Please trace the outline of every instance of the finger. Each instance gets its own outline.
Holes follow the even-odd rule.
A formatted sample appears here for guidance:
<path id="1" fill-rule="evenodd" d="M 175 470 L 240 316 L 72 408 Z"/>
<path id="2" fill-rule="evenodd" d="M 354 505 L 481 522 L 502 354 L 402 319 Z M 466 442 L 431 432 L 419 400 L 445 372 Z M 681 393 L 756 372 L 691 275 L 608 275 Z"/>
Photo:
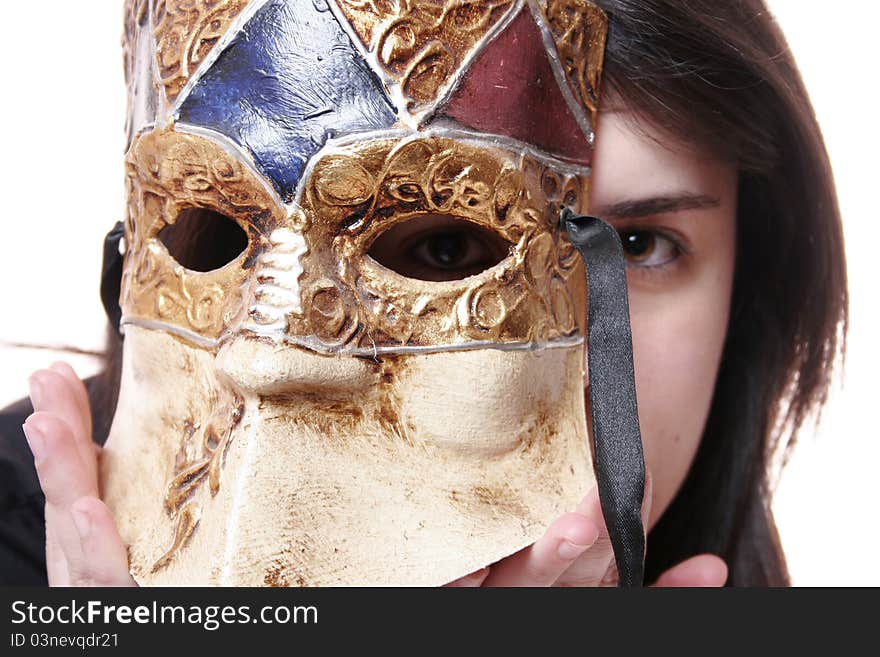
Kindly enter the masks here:
<path id="1" fill-rule="evenodd" d="M 567 513 L 555 521 L 548 529 L 544 536 L 535 543 L 491 567 L 489 575 L 484 582 L 484 586 L 515 586 L 528 587 L 552 585 L 569 566 L 594 544 L 600 532 L 600 528 L 593 519 L 578 513 Z"/>
<path id="2" fill-rule="evenodd" d="M 30 378 L 31 397 L 35 411 L 50 412 L 69 425 L 73 435 L 76 447 L 85 466 L 94 473 L 96 469 L 94 461 L 91 434 L 91 420 L 86 409 L 85 414 L 75 386 L 63 375 L 53 370 L 38 370 Z"/>
<path id="3" fill-rule="evenodd" d="M 577 512 L 593 520 L 596 524 L 599 530 L 597 538 L 591 548 L 575 560 L 558 578 L 556 585 L 561 586 L 593 587 L 598 585 L 608 570 L 609 563 L 613 563 L 613 551 L 605 523 L 598 494 L 598 488 L 594 487 L 589 494 L 585 496 L 577 508 Z"/>
<path id="4" fill-rule="evenodd" d="M 53 413 L 40 411 L 30 416 L 26 421 L 23 428 L 29 445 L 34 456 L 37 474 L 48 504 L 66 507 L 81 496 L 97 495 L 97 481 L 81 458 L 75 438 L 69 424 Z M 94 450 L 90 452 L 94 461 Z"/>
<path id="5" fill-rule="evenodd" d="M 40 411 L 29 417 L 23 428 L 34 457 L 34 462 L 40 484 L 46 499 L 47 568 L 50 581 L 53 585 L 68 585 L 70 563 L 81 556 L 80 541 L 69 510 L 71 505 L 82 496 L 97 496 L 97 481 L 93 474 L 82 463 L 69 425 L 51 413 Z"/>
<path id="6" fill-rule="evenodd" d="M 584 498 L 578 508 L 579 512 L 596 519 L 600 526 L 600 534 L 594 546 L 569 567 L 559 578 L 558 585 L 565 586 L 591 587 L 596 586 L 615 586 L 618 581 L 617 569 L 612 544 L 605 524 L 597 489 L 594 488 L 593 492 Z M 643 527 L 648 527 L 653 497 L 653 479 L 650 472 L 646 472 L 645 483 L 641 512 Z"/>
<path id="7" fill-rule="evenodd" d="M 112 587 L 137 586 L 129 572 L 128 555 L 124 544 L 117 530 L 110 511 L 103 502 L 93 497 L 84 497 L 76 501 L 70 509 L 80 542 L 82 559 L 71 563 L 71 583 L 76 586 L 105 586 Z"/>
<path id="8" fill-rule="evenodd" d="M 487 577 L 490 571 L 489 567 L 485 567 L 483 568 L 444 585 L 444 587 L 477 587 L 481 586 Z"/>
<path id="9" fill-rule="evenodd" d="M 90 438 L 92 433 L 91 418 L 91 405 L 86 387 L 71 365 L 63 361 L 56 361 L 50 365 L 50 369 L 62 375 L 68 383 L 76 396 L 81 411 L 82 417 L 87 421 L 87 434 Z"/>
<path id="10" fill-rule="evenodd" d="M 709 554 L 703 554 L 688 559 L 664 572 L 652 586 L 659 587 L 721 587 L 725 585 L 728 575 L 728 569 L 726 563 L 719 557 Z"/>
<path id="11" fill-rule="evenodd" d="M 48 369 L 38 370 L 31 375 L 31 398 L 34 405 L 34 410 L 48 410 L 63 414 L 64 419 L 77 424 L 73 425 L 79 435 L 86 435 L 91 433 L 91 420 L 88 399 L 83 385 L 70 368 L 61 363 L 55 363 Z"/>

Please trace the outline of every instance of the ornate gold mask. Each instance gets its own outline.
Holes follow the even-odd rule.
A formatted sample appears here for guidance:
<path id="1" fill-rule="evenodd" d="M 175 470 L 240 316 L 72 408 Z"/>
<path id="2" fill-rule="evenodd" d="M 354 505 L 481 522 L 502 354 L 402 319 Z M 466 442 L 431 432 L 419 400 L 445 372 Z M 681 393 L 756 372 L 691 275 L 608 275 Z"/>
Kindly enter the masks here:
<path id="1" fill-rule="evenodd" d="M 554 518 L 573 507 L 594 483 L 584 404 L 585 271 L 559 220 L 560 207 L 586 213 L 596 102 L 605 33 L 604 15 L 586 0 L 128 0 L 126 35 L 130 106 L 125 257 L 120 301 L 125 338 L 121 394 L 104 461 L 104 493 L 130 546 L 132 574 L 141 584 L 328 585 L 440 585 L 506 556 L 536 540 Z M 165 237 L 199 217 L 225 221 L 241 234 L 240 253 L 201 268 L 179 256 Z M 482 248 L 463 276 L 440 276 L 395 264 L 424 256 L 438 268 L 472 248 L 462 234 Z M 216 247 L 217 232 L 186 231 L 186 249 L 197 256 Z M 419 237 L 429 225 L 445 251 Z"/>

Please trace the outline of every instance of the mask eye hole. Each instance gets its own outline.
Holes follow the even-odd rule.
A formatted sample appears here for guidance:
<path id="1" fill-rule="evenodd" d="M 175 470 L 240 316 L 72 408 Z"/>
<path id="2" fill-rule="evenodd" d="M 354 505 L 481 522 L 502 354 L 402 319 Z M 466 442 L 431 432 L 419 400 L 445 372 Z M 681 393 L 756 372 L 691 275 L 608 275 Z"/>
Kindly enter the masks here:
<path id="1" fill-rule="evenodd" d="M 177 262 L 187 269 L 198 272 L 209 272 L 220 268 L 235 260 L 248 246 L 248 235 L 234 220 L 220 213 L 204 208 L 188 208 L 181 211 L 175 222 L 164 227 L 158 234 L 158 238 Z"/>
<path id="2" fill-rule="evenodd" d="M 472 222 L 448 215 L 425 215 L 395 224 L 379 236 L 370 247 L 368 255 L 380 264 L 403 276 L 419 280 L 436 282 L 460 280 L 480 273 L 498 264 L 508 256 L 513 245 L 493 231 Z"/>

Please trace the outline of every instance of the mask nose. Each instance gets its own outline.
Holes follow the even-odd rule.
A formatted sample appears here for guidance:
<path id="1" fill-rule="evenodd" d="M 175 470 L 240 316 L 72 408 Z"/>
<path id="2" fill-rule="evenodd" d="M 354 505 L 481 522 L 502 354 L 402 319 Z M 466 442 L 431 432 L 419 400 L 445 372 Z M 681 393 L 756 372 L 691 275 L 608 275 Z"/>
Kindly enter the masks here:
<path id="1" fill-rule="evenodd" d="M 285 228 L 278 228 L 269 237 L 270 248 L 258 258 L 254 271 L 256 283 L 248 310 L 246 327 L 258 333 L 283 332 L 286 326 L 286 316 L 291 313 L 302 314 L 302 295 L 300 281 L 303 274 L 302 260 L 308 251 L 307 245 L 302 232 Z"/>
<path id="2" fill-rule="evenodd" d="M 356 308 L 351 289 L 338 281 L 317 272 L 332 270 L 336 257 L 324 251 L 315 252 L 304 237 L 305 220 L 298 218 L 293 228 L 278 228 L 269 236 L 269 247 L 257 258 L 246 295 L 247 301 L 235 325 L 237 331 L 264 337 L 271 341 L 302 345 L 305 349 L 329 354 L 339 351 L 352 337 L 359 325 Z"/>
<path id="3" fill-rule="evenodd" d="M 271 396 L 307 396 L 311 394 L 337 398 L 349 396 L 379 383 L 380 374 L 378 364 L 370 360 L 351 356 L 324 355 L 293 345 L 271 341 L 263 337 L 244 334 L 239 334 L 224 344 L 216 355 L 216 366 L 219 374 L 237 390 L 246 395 Z"/>
<path id="4" fill-rule="evenodd" d="M 315 340 L 316 327 L 333 326 L 330 316 L 311 317 L 323 307 L 314 296 L 314 284 L 308 284 L 303 290 L 304 260 L 310 252 L 302 231 L 302 224 L 292 228 L 278 228 L 269 237 L 270 246 L 255 263 L 246 319 L 233 336 L 221 346 L 216 358 L 218 373 L 243 394 L 291 396 L 314 394 L 339 397 L 375 384 L 377 377 L 375 363 L 356 358 L 321 354 L 294 343 L 304 339 L 316 342 L 316 346 L 324 346 L 320 340 Z"/>

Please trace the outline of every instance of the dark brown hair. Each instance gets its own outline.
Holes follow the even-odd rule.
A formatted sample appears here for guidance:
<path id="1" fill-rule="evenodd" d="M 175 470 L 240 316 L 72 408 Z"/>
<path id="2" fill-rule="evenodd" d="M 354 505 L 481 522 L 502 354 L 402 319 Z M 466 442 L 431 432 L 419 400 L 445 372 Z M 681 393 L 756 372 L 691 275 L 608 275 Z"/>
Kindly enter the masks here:
<path id="1" fill-rule="evenodd" d="M 594 0 L 608 13 L 609 25 L 603 92 L 606 101 L 622 104 L 677 141 L 684 140 L 738 165 L 740 172 L 736 270 L 729 327 L 711 409 L 698 453 L 682 488 L 648 538 L 647 573 L 649 582 L 671 565 L 700 552 L 716 553 L 728 563 L 731 585 L 786 585 L 790 581 L 769 504 L 773 481 L 772 456 L 791 447 L 794 433 L 825 399 L 836 357 L 843 352 L 847 317 L 846 273 L 841 225 L 828 157 L 805 89 L 782 34 L 761 0 Z M 119 337 L 112 333 L 108 342 L 108 368 L 92 387 L 97 435 L 105 437 L 115 404 L 121 358 Z"/>
<path id="2" fill-rule="evenodd" d="M 739 166 L 736 269 L 730 321 L 712 405 L 697 456 L 680 491 L 648 538 L 647 579 L 695 553 L 711 552 L 722 556 L 730 568 L 729 585 L 787 585 L 790 580 L 769 504 L 774 481 L 773 456 L 789 452 L 797 430 L 825 400 L 835 362 L 844 350 L 848 305 L 842 229 L 828 156 L 806 90 L 780 29 L 761 0 L 596 0 L 610 18 L 603 90 L 612 103 L 621 103 L 673 138 L 687 141 Z"/>

